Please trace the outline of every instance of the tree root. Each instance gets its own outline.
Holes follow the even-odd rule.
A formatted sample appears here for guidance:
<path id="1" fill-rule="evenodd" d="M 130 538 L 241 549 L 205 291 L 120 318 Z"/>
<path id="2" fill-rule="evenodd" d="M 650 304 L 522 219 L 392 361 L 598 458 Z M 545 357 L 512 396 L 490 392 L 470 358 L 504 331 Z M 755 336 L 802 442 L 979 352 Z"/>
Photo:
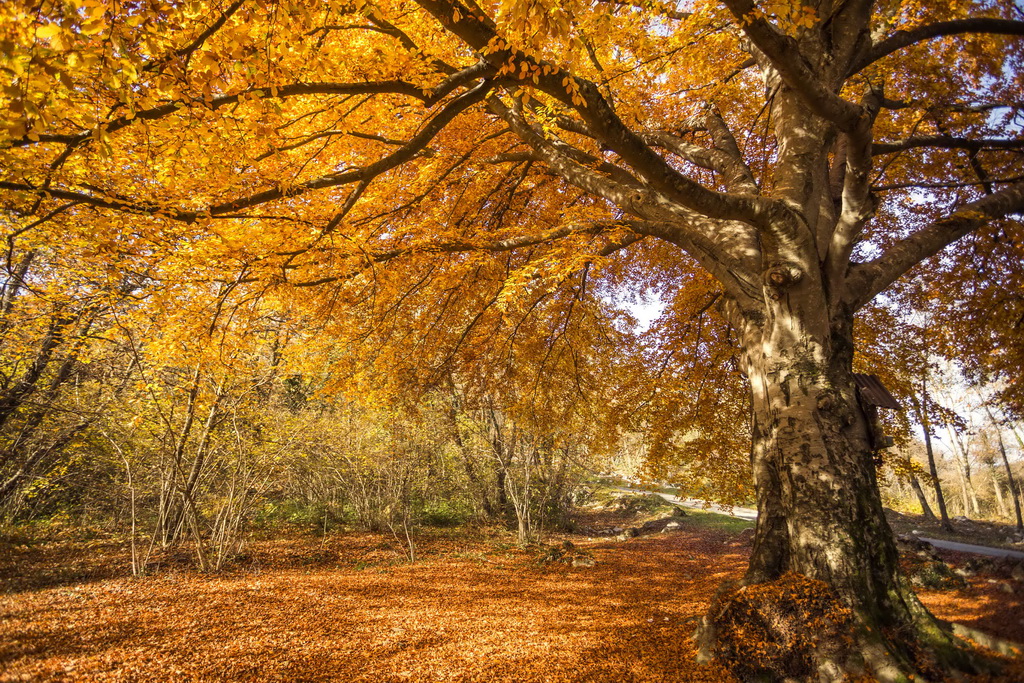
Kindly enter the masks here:
<path id="1" fill-rule="evenodd" d="M 979 646 L 1008 657 L 1021 657 L 1024 653 L 1024 645 L 995 637 L 968 626 L 955 622 L 942 622 L 956 637 L 975 643 Z"/>
<path id="2" fill-rule="evenodd" d="M 903 683 L 909 681 L 966 680 L 980 674 L 986 681 L 999 679 L 1008 661 L 971 647 L 974 643 L 1006 657 L 1019 657 L 1023 648 L 964 626 L 938 621 L 921 607 L 919 616 L 911 607 L 911 616 L 902 627 L 878 626 L 846 606 L 825 583 L 790 572 L 774 581 L 744 586 L 734 582 L 721 587 L 696 634 L 699 662 L 720 658 L 741 681 L 814 681 L 822 683 L 857 680 Z"/>

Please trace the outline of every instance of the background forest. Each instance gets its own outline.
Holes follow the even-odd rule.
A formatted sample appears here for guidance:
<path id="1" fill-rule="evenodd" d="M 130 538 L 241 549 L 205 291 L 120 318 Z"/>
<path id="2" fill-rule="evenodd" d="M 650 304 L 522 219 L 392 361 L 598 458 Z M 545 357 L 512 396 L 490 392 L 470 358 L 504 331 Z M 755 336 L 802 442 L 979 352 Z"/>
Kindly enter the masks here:
<path id="1" fill-rule="evenodd" d="M 44 225 L 9 240 L 2 293 L 3 391 L 1 405 L 0 511 L 7 534 L 90 529 L 131 539 L 133 573 L 142 574 L 154 550 L 184 546 L 200 569 L 217 570 L 239 553 L 254 533 L 266 535 L 285 523 L 325 533 L 338 525 L 385 532 L 400 541 L 413 560 L 417 528 L 479 522 L 507 525 L 523 544 L 571 526 L 573 507 L 585 499 L 595 474 L 612 473 L 636 483 L 673 486 L 686 495 L 735 504 L 752 504 L 747 459 L 748 403 L 724 324 L 705 300 L 684 311 L 665 310 L 650 323 L 633 319 L 653 290 L 625 286 L 613 261 L 569 311 L 545 302 L 544 284 L 530 285 L 540 295 L 525 318 L 497 317 L 484 334 L 463 334 L 466 313 L 453 302 L 417 339 L 388 322 L 347 330 L 323 308 L 324 298 L 278 298 L 242 281 L 211 285 L 170 249 L 111 264 L 109 253 L 49 236 Z M 862 369 L 879 373 L 905 409 L 881 412 L 895 446 L 880 453 L 885 504 L 903 512 L 939 512 L 927 452 L 930 447 L 948 515 L 1013 523 L 1022 485 L 1021 426 L 995 392 L 1015 384 L 989 382 L 984 358 L 960 356 L 936 314 L 889 306 L 871 310 L 882 326 L 899 326 L 899 334 L 880 337 L 865 324 Z M 429 337 L 459 333 L 458 343 L 431 344 Z M 921 424 L 929 424 L 930 445 L 922 439 Z"/>

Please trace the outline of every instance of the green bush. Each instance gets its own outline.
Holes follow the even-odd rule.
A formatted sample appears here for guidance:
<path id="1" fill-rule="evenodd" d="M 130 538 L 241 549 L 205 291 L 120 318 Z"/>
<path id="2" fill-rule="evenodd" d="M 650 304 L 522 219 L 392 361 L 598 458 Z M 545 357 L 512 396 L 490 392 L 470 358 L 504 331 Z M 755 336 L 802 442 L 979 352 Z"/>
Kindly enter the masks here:
<path id="1" fill-rule="evenodd" d="M 311 503 L 304 501 L 292 499 L 283 500 L 268 500 L 255 514 L 252 524 L 258 528 L 272 528 L 282 525 L 291 525 L 322 530 L 325 524 L 325 514 L 327 527 L 332 529 L 345 523 L 345 513 L 332 506 L 327 507 L 322 503 Z"/>
<path id="2" fill-rule="evenodd" d="M 460 501 L 437 500 L 425 504 L 420 516 L 423 524 L 436 527 L 452 527 L 460 525 L 467 521 L 471 514 L 470 508 Z"/>

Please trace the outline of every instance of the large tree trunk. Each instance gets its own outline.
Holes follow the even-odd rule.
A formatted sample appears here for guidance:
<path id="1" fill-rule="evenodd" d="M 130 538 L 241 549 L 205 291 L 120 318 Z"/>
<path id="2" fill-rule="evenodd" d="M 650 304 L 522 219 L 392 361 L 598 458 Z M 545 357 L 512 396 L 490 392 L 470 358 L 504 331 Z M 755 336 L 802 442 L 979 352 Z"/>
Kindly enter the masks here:
<path id="1" fill-rule="evenodd" d="M 778 300 L 767 320 L 747 319 L 740 324 L 753 403 L 752 458 L 759 513 L 751 561 L 743 584 L 749 588 L 761 584 L 760 592 L 727 591 L 717 598 L 700 634 L 705 653 L 716 647 L 731 662 L 741 661 L 737 672 L 744 678 L 803 675 L 814 680 L 842 680 L 847 673 L 861 672 L 883 680 L 897 680 L 909 674 L 934 676 L 935 667 L 972 668 L 968 657 L 935 619 L 923 607 L 900 572 L 897 544 L 882 510 L 867 419 L 859 403 L 852 373 L 852 315 L 828 322 L 807 312 L 826 309 L 814 300 L 823 294 L 811 284 L 795 287 Z M 749 623 L 736 625 L 761 608 L 748 604 L 755 593 L 761 607 L 772 585 L 778 586 L 777 596 L 783 603 L 796 575 L 800 575 L 799 591 L 831 596 L 833 604 L 816 617 L 772 599 L 771 615 L 762 614 L 752 622 L 763 626 L 792 620 L 788 627 L 761 634 L 760 639 L 788 638 L 787 629 L 806 629 L 805 620 L 818 618 L 836 629 L 827 637 L 798 656 L 793 653 L 800 643 L 784 642 L 785 661 L 756 663 L 737 655 L 730 633 L 750 638 Z M 845 649 L 834 646 L 852 628 L 853 646 Z M 928 662 L 918 654 L 928 652 Z"/>

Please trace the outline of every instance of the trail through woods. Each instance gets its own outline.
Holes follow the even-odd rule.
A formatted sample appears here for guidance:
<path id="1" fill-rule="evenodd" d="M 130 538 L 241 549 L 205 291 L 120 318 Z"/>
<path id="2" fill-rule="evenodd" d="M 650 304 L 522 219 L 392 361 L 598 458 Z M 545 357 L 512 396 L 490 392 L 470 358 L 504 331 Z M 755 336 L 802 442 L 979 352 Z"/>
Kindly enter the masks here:
<path id="1" fill-rule="evenodd" d="M 423 539 L 420 563 L 401 564 L 399 549 L 383 537 L 369 534 L 332 534 L 323 546 L 313 537 L 260 542 L 252 545 L 248 559 L 227 573 L 207 575 L 175 567 L 176 557 L 167 557 L 159 574 L 140 580 L 125 578 L 123 548 L 97 542 L 17 549 L 0 560 L 0 614 L 0 681 L 165 681 L 170 680 L 321 681 L 732 681 L 730 674 L 715 665 L 698 666 L 690 633 L 721 581 L 741 576 L 750 550 L 741 538 L 728 532 L 702 529 L 664 533 L 624 541 L 572 539 L 597 561 L 594 567 L 536 563 L 537 551 L 516 550 L 504 535 Z M 1005 638 L 1024 639 L 1024 595 L 1006 593 L 979 574 L 965 590 L 924 593 L 925 602 L 941 617 L 956 619 Z"/>

